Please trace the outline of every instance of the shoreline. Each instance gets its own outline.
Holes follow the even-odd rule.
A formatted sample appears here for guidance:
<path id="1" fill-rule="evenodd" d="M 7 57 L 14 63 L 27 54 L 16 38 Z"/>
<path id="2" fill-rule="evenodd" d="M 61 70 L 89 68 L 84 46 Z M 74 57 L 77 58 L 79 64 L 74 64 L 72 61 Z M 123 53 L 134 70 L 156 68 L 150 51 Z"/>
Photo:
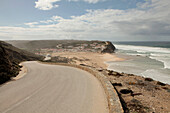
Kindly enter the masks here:
<path id="1" fill-rule="evenodd" d="M 146 78 L 149 78 L 147 77 L 154 79 L 155 81 L 159 81 L 164 83 L 170 85 L 170 82 L 167 80 L 170 80 L 165 78 L 169 76 L 167 75 L 157 76 L 155 75 L 159 75 L 161 72 L 152 74 L 151 73 L 145 74 L 145 72 L 152 70 L 156 72 L 156 71 L 160 69 L 158 68 L 157 69 L 153 67 L 154 68 L 143 68 L 142 65 L 129 67 L 128 66 L 124 66 L 123 63 L 123 61 L 122 63 L 119 61 L 115 61 L 113 60 L 109 62 L 104 62 L 108 65 L 107 69 L 110 70 L 111 70 L 121 73 L 134 74 L 134 75 Z M 116 52 L 116 56 L 122 58 L 126 59 L 124 60 L 122 60 L 126 62 L 125 65 L 130 63 L 130 65 L 137 63 L 141 63 L 139 62 L 143 63 L 141 61 L 137 62 L 135 61 L 140 60 L 141 60 L 141 59 L 145 61 L 144 59 L 146 59 L 148 62 L 148 59 L 152 60 L 154 60 L 149 58 L 149 57 L 144 58 L 146 57 L 141 56 L 125 55 L 119 54 L 119 53 L 117 54 Z M 120 67 L 115 67 L 117 66 L 113 64 L 117 64 L 117 63 L 119 64 L 120 62 L 120 66 L 118 65 Z M 139 72 L 134 70 L 136 70 L 137 69 L 142 69 Z M 161 69 L 165 69 L 167 68 L 159 68 Z M 132 64 L 131 62 L 132 60 Z M 146 66 L 145 64 L 144 66 Z M 123 70 L 124 69 L 126 70 Z M 128 69 L 130 70 L 127 70 Z"/>
<path id="2" fill-rule="evenodd" d="M 87 52 L 57 52 L 59 53 L 54 53 L 53 52 L 52 57 L 57 56 L 64 57 L 68 59 L 72 59 L 74 61 L 70 62 L 77 65 L 85 65 L 92 66 L 92 67 L 104 69 L 116 71 L 120 73 L 127 73 L 127 72 L 119 71 L 109 68 L 110 65 L 109 62 L 118 62 L 127 61 L 131 59 L 134 59 L 138 57 L 143 57 L 141 56 L 135 56 L 125 55 L 117 53 L 103 53 Z M 137 76 L 148 78 L 149 76 L 143 76 L 141 75 L 128 72 L 128 75 L 129 74 L 133 74 Z M 149 78 L 151 78 L 155 80 L 156 82 L 157 80 L 151 77 Z M 164 82 L 162 83 L 169 84 L 165 82 Z"/>

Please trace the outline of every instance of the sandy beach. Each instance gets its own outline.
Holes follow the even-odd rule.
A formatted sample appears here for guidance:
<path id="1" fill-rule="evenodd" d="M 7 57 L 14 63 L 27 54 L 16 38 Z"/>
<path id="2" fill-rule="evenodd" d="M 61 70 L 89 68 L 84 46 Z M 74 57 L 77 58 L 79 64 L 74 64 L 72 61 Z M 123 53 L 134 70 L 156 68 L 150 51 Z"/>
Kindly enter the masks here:
<path id="1" fill-rule="evenodd" d="M 53 53 L 52 56 L 52 57 L 57 56 L 69 58 L 74 59 L 75 62 L 74 63 L 78 65 L 81 64 L 83 64 L 88 65 L 93 67 L 106 69 L 109 66 L 104 62 L 113 61 L 122 61 L 126 59 L 122 58 L 119 58 L 118 56 L 114 54 L 104 53 L 105 54 L 100 53 L 84 52 L 61 52 L 57 53 Z"/>

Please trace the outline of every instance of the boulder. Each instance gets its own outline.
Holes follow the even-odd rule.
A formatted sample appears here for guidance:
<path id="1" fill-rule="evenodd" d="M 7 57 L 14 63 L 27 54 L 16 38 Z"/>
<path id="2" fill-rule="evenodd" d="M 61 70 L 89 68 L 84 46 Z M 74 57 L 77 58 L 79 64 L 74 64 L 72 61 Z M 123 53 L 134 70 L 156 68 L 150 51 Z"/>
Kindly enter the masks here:
<path id="1" fill-rule="evenodd" d="M 151 78 L 145 78 L 145 81 L 153 81 L 153 79 Z"/>
<path id="2" fill-rule="evenodd" d="M 158 81 L 157 84 L 163 86 L 167 85 L 166 84 Z"/>
<path id="3" fill-rule="evenodd" d="M 113 86 L 122 86 L 122 84 L 120 83 L 115 82 L 117 83 L 112 83 Z"/>

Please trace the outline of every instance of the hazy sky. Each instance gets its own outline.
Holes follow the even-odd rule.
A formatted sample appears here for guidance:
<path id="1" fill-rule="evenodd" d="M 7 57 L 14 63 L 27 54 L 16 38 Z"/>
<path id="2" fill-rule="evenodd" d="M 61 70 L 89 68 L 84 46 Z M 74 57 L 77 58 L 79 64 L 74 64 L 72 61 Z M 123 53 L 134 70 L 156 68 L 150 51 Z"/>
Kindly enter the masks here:
<path id="1" fill-rule="evenodd" d="M 57 39 L 74 39 L 101 40 L 124 41 L 170 41 L 170 0 L 0 0 L 0 40 L 20 40 Z"/>

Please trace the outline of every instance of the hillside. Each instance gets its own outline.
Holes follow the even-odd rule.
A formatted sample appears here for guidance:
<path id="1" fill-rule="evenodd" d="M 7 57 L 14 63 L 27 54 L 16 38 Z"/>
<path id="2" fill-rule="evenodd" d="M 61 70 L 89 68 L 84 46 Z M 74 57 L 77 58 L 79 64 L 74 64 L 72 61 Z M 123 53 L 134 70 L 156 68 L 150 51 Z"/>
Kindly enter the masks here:
<path id="1" fill-rule="evenodd" d="M 15 46 L 19 48 L 26 49 L 24 50 L 30 51 L 36 53 L 42 53 L 61 52 L 66 51 L 77 52 L 82 51 L 87 52 L 94 52 L 109 53 L 113 53 L 115 49 L 114 45 L 110 42 L 102 41 L 94 41 L 76 40 L 38 40 L 36 41 L 8 41 L 8 43 L 10 43 Z"/>
<path id="2" fill-rule="evenodd" d="M 16 40 L 12 41 L 6 41 L 9 43 L 19 48 L 26 49 L 31 49 L 29 50 L 33 49 L 37 48 L 35 49 L 42 48 L 54 48 L 57 46 L 55 45 L 62 44 L 63 46 L 67 46 L 74 45 L 72 46 L 76 45 L 75 46 L 78 44 L 90 44 L 94 42 L 101 43 L 106 43 L 103 41 L 92 41 L 76 40 L 34 40 L 30 41 L 32 40 L 28 41 L 30 40 L 26 41 L 17 41 L 19 40 L 15 41 Z"/>
<path id="3" fill-rule="evenodd" d="M 32 53 L 30 53 L 24 50 L 21 50 L 13 46 L 12 45 L 2 41 L 0 41 L 0 84 L 1 84 L 7 81 L 8 79 L 9 81 L 11 77 L 14 77 L 19 73 L 21 65 L 20 67 L 18 64 L 23 61 L 34 60 L 38 60 L 42 59 L 42 57 L 35 55 Z"/>

